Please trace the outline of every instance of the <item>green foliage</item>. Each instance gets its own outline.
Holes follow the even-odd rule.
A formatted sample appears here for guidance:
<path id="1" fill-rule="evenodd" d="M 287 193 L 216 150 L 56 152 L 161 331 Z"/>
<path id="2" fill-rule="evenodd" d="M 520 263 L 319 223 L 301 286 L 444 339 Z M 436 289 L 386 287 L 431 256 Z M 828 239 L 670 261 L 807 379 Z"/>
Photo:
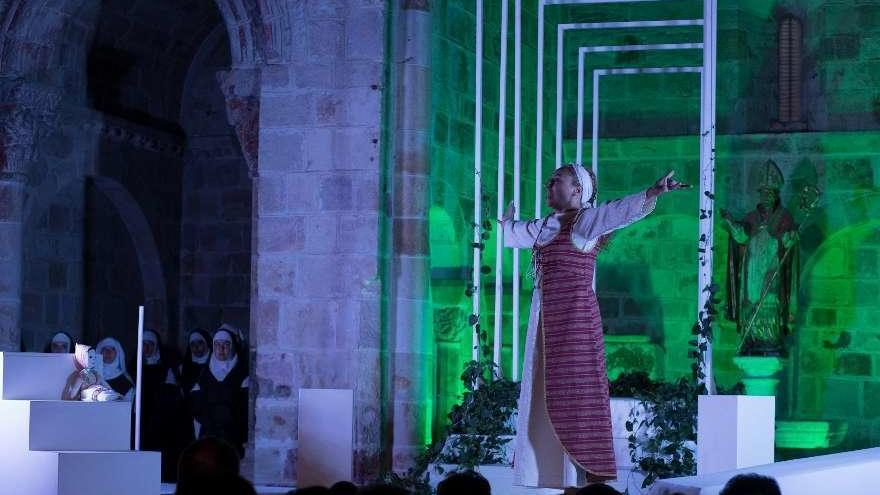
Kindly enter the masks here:
<path id="1" fill-rule="evenodd" d="M 654 390 L 658 386 L 658 382 L 652 380 L 647 372 L 640 371 L 621 373 L 617 378 L 609 383 L 610 397 L 635 397 L 640 394 Z"/>
<path id="2" fill-rule="evenodd" d="M 641 487 L 648 487 L 659 479 L 697 474 L 695 458 L 698 396 L 708 394 L 703 371 L 708 344 L 712 339 L 711 324 L 716 314 L 715 285 L 704 288 L 710 294 L 692 332 L 696 338 L 689 343 L 693 346 L 689 355 L 694 359 L 692 379 L 682 378 L 676 383 L 653 382 L 645 373 L 624 374 L 611 384 L 612 395 L 635 397 L 639 402 L 640 408 L 633 408 L 626 423 L 631 462 L 646 476 Z M 743 390 L 742 384 L 738 384 L 729 391 L 717 391 L 721 393 L 741 394 Z"/>
<path id="3" fill-rule="evenodd" d="M 646 476 L 642 486 L 646 488 L 658 479 L 696 474 L 695 452 L 696 432 L 697 397 L 705 392 L 705 387 L 686 378 L 681 378 L 677 383 L 655 383 L 646 390 L 636 392 L 633 396 L 638 400 L 642 409 L 636 408 L 632 410 L 625 426 L 629 434 L 628 438 L 631 462 Z"/>
<path id="4" fill-rule="evenodd" d="M 509 439 L 501 437 L 515 434 L 511 419 L 516 409 L 519 393 L 519 383 L 501 377 L 499 368 L 490 359 L 480 362 L 472 361 L 467 364 L 461 376 L 465 391 L 461 403 L 453 407 L 448 415 L 449 421 L 443 434 L 439 436 L 419 455 L 413 467 L 403 474 L 388 473 L 383 477 L 383 481 L 402 487 L 417 495 L 429 495 L 433 493 L 429 483 L 429 466 L 435 463 L 438 474 L 444 473 L 438 464 L 455 464 L 457 470 L 473 469 L 477 465 L 504 464 L 504 448 Z"/>

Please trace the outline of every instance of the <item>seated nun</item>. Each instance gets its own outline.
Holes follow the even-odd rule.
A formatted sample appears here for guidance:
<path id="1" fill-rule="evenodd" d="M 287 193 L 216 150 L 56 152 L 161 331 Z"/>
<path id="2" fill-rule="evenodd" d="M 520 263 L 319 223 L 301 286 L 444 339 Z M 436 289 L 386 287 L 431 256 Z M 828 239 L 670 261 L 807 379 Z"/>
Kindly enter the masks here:
<path id="1" fill-rule="evenodd" d="M 44 353 L 73 353 L 73 338 L 66 332 L 58 330 L 46 344 L 43 350 Z"/>
<path id="2" fill-rule="evenodd" d="M 100 341 L 95 348 L 97 352 L 101 357 L 103 378 L 112 389 L 123 396 L 124 400 L 132 400 L 134 396 L 134 382 L 125 369 L 125 356 L 123 348 L 119 341 L 111 337 L 107 337 Z"/>
<path id="3" fill-rule="evenodd" d="M 248 391 L 249 383 L 247 370 L 240 355 L 240 345 L 236 336 L 224 329 L 218 329 L 213 338 L 212 345 L 213 350 L 207 368 L 198 379 L 192 389 L 189 403 L 194 422 L 195 435 L 198 439 L 210 436 L 221 438 L 233 445 L 243 458 L 247 435 L 248 404 L 249 396 Z"/>

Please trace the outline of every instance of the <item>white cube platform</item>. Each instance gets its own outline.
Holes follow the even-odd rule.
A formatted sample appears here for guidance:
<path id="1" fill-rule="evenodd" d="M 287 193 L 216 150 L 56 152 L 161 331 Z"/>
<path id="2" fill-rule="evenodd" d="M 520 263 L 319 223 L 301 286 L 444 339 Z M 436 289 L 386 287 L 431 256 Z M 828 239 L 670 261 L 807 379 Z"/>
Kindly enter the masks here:
<path id="1" fill-rule="evenodd" d="M 880 448 L 867 449 L 786 461 L 765 465 L 698 476 L 675 478 L 657 481 L 651 488 L 650 495 L 670 495 L 676 493 L 684 495 L 717 495 L 729 479 L 737 474 L 756 473 L 776 478 L 783 494 L 802 495 L 826 495 L 830 493 L 852 495 L 872 495 L 877 493 L 877 487 L 880 483 Z"/>
<path id="2" fill-rule="evenodd" d="M 0 355 L 0 445 L 0 493 L 19 493 L 31 495 L 156 495 L 160 493 L 160 454 L 156 452 L 136 452 L 129 450 L 131 421 L 131 402 L 92 403 L 59 400 L 68 376 L 74 371 L 73 356 L 69 354 L 4 353 Z"/>
<path id="3" fill-rule="evenodd" d="M 634 471 L 630 457 L 628 440 L 629 432 L 626 431 L 625 424 L 632 409 L 641 407 L 636 399 L 625 398 L 611 398 L 612 437 L 618 471 L 617 480 L 607 484 L 622 492 L 628 489 L 630 493 L 642 493 L 641 485 L 645 476 Z M 513 467 L 508 465 L 481 465 L 475 469 L 489 480 L 492 492 L 505 495 L 559 495 L 561 490 L 557 488 L 542 488 L 526 487 L 514 485 L 514 476 Z M 438 474 L 433 465 L 429 466 L 430 483 L 434 488 L 447 474 L 458 466 L 443 464 L 444 474 Z M 512 452 L 515 448 L 515 438 L 505 445 L 509 451 L 505 457 L 509 459 L 513 458 Z"/>
<path id="4" fill-rule="evenodd" d="M 773 463 L 774 459 L 775 412 L 775 396 L 717 395 L 703 395 L 698 397 L 697 471 L 699 475 Z"/>

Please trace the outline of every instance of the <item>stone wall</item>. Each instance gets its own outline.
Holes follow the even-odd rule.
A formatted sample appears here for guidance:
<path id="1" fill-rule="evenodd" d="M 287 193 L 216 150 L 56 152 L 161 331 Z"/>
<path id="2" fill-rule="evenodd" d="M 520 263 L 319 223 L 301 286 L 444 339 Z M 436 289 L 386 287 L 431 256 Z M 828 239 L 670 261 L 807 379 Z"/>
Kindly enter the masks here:
<path id="1" fill-rule="evenodd" d="M 216 76 L 217 72 L 228 69 L 230 64 L 229 43 L 224 29 L 219 24 L 197 54 L 190 69 L 181 112 L 182 124 L 187 133 L 187 148 L 182 182 L 180 308 L 178 317 L 182 337 L 193 328 L 213 330 L 225 322 L 249 333 L 252 199 L 251 179 L 234 130 L 225 120 L 226 102 Z"/>
<path id="2" fill-rule="evenodd" d="M 41 351 L 51 335 L 58 331 L 66 331 L 76 338 L 81 337 L 84 318 L 84 229 L 86 185 L 83 177 L 97 137 L 93 130 L 82 128 L 82 119 L 88 117 L 77 111 L 65 111 L 59 123 L 41 143 L 39 157 L 28 178 L 28 199 L 25 206 L 22 246 L 22 296 L 23 300 L 21 330 L 23 347 L 30 351 Z"/>
<path id="3" fill-rule="evenodd" d="M 254 203 L 251 325 L 256 356 L 252 381 L 256 387 L 254 481 L 279 483 L 296 480 L 296 441 L 297 389 L 302 388 L 353 388 L 355 400 L 355 447 L 356 477 L 368 480 L 378 472 L 382 429 L 381 403 L 383 363 L 381 353 L 380 208 L 383 66 L 385 54 L 385 3 L 321 2 L 292 6 L 291 21 L 296 27 L 290 47 L 293 63 L 272 63 L 262 68 L 259 98 L 259 156 L 254 187 Z"/>

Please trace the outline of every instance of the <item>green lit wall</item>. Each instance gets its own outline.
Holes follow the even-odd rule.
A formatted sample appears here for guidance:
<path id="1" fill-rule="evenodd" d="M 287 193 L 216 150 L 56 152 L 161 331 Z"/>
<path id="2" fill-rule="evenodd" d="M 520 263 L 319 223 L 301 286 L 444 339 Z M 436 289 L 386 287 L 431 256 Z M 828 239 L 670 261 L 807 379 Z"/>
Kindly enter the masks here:
<path id="1" fill-rule="evenodd" d="M 804 230 L 800 258 L 800 298 L 791 371 L 784 374 L 778 397 L 779 416 L 847 422 L 850 431 L 837 450 L 876 445 L 880 438 L 880 330 L 875 323 L 880 320 L 880 239 L 875 218 L 880 218 L 880 131 L 880 90 L 880 21 L 880 1 L 862 2 L 857 6 L 828 1 L 774 2 L 719 0 L 716 202 L 739 217 L 755 206 L 754 181 L 750 171 L 769 157 L 777 161 L 787 178 L 781 199 L 790 204 L 798 187 L 813 183 L 825 192 L 821 206 Z M 472 309 L 464 291 L 470 280 L 474 166 L 474 1 L 454 0 L 434 4 L 432 80 L 432 191 L 431 232 L 434 320 L 438 349 L 437 424 L 460 393 L 458 374 L 472 352 L 467 318 Z M 609 366 L 643 368 L 667 380 L 689 373 L 687 345 L 696 310 L 697 192 L 690 191 L 664 197 L 651 217 L 620 232 L 599 259 L 598 290 L 608 341 Z M 607 78 L 600 89 L 599 200 L 609 200 L 645 187 L 665 171 L 674 168 L 682 179 L 696 184 L 698 172 L 699 79 L 694 75 L 644 75 Z M 804 24 L 804 132 L 769 134 L 776 116 L 776 22 L 783 13 L 794 13 Z M 498 134 L 499 2 L 487 1 L 484 45 L 483 172 L 486 218 L 495 218 Z M 566 38 L 566 82 L 564 119 L 564 161 L 574 160 L 577 44 L 632 44 L 700 39 L 699 31 L 680 29 L 630 33 L 574 34 Z M 524 1 L 523 58 L 523 210 L 528 217 L 534 211 L 535 75 L 535 2 Z M 702 1 L 684 1 L 674 10 L 652 3 L 547 10 L 547 24 L 608 20 L 699 17 Z M 615 53 L 591 58 L 589 68 L 699 64 L 699 52 L 657 53 Z M 739 338 L 727 323 L 716 328 L 715 373 L 720 385 L 732 385 L 742 377 L 732 361 Z M 544 91 L 544 178 L 552 171 L 555 92 Z M 512 30 L 508 46 L 507 171 L 512 171 L 513 55 Z M 723 288 L 728 236 L 719 224 L 716 228 L 715 278 Z M 491 329 L 495 274 L 483 276 L 482 325 Z M 555 35 L 548 34 L 545 55 L 545 88 L 555 88 Z M 505 372 L 510 373 L 510 286 L 505 286 Z M 532 280 L 524 278 L 519 332 L 524 335 Z M 484 252 L 484 264 L 495 267 L 494 230 Z M 512 197 L 512 176 L 507 173 L 505 197 Z M 505 252 L 505 271 L 510 274 L 510 250 Z M 530 257 L 523 252 L 523 274 Z M 589 157 L 589 139 L 584 140 L 585 156 Z M 588 117 L 584 134 L 592 133 Z"/>

